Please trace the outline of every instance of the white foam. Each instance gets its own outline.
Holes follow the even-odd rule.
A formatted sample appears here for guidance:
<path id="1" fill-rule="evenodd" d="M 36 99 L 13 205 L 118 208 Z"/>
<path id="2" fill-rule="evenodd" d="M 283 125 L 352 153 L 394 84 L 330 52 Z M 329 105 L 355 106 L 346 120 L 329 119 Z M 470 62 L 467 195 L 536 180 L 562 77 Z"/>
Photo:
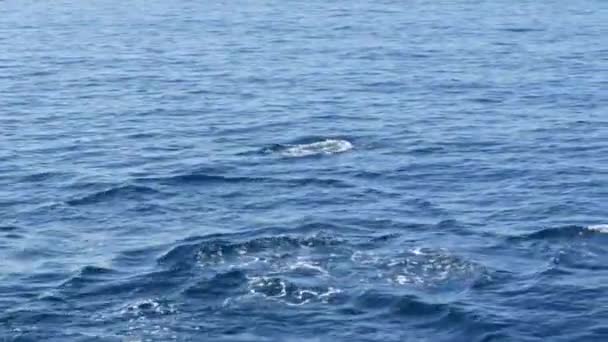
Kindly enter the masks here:
<path id="1" fill-rule="evenodd" d="M 373 252 L 369 252 L 355 251 L 351 256 L 351 261 L 355 262 L 355 263 L 363 265 L 374 265 L 378 264 L 381 260 L 379 256 L 375 255 Z"/>
<path id="2" fill-rule="evenodd" d="M 327 155 L 345 152 L 350 150 L 354 147 L 349 141 L 338 139 L 326 139 L 326 140 L 305 144 L 293 145 L 281 151 L 281 155 L 289 157 L 301 157 L 317 155 Z"/>
<path id="3" fill-rule="evenodd" d="M 410 278 L 404 275 L 397 275 L 396 279 L 395 280 L 398 284 L 403 285 L 411 282 Z"/>
<path id="4" fill-rule="evenodd" d="M 587 229 L 593 231 L 601 233 L 608 233 L 608 224 L 602 224 L 598 225 L 591 225 L 587 227 Z"/>
<path id="5" fill-rule="evenodd" d="M 261 295 L 268 298 L 281 298 L 287 296 L 287 288 L 286 284 L 283 280 L 279 280 L 278 283 L 280 286 L 280 293 L 272 295 L 265 294 L 264 291 L 267 287 L 274 285 L 274 283 L 272 279 L 268 277 L 264 276 L 258 276 L 249 278 L 249 292 L 252 294 L 256 294 Z"/>
<path id="6" fill-rule="evenodd" d="M 273 301 L 290 306 L 300 306 L 315 302 L 327 304 L 335 294 L 341 293 L 342 290 L 329 286 L 325 289 L 309 288 L 299 288 L 297 284 L 288 284 L 283 280 L 265 276 L 247 276 L 248 280 L 249 293 L 233 298 L 228 298 L 223 302 L 223 306 L 231 305 L 236 301 L 242 301 L 251 298 L 261 298 Z"/>
<path id="7" fill-rule="evenodd" d="M 422 248 L 421 247 L 417 247 L 410 250 L 414 255 L 421 255 L 425 254 L 422 250 Z"/>
<path id="8" fill-rule="evenodd" d="M 146 299 L 144 300 L 140 300 L 134 303 L 130 304 L 126 306 L 121 309 L 120 314 L 130 314 L 136 316 L 140 316 L 149 313 L 160 314 L 162 315 L 175 313 L 176 309 L 171 305 L 164 305 L 152 299 Z"/>
<path id="9" fill-rule="evenodd" d="M 322 268 L 321 266 L 313 264 L 312 262 L 302 261 L 297 261 L 296 263 L 289 266 L 290 271 L 291 270 L 298 270 L 302 271 L 304 270 L 315 271 L 320 274 L 324 275 L 328 275 L 328 271 Z"/>

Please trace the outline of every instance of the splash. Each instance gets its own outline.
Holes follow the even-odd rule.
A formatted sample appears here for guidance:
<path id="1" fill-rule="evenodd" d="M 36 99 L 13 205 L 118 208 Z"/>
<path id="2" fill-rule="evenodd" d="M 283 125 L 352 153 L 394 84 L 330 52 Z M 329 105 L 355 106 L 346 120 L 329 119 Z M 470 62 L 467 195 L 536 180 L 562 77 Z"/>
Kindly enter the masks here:
<path id="1" fill-rule="evenodd" d="M 306 144 L 288 145 L 280 151 L 280 154 L 287 157 L 303 157 L 319 155 L 328 155 L 346 152 L 352 149 L 353 145 L 347 140 L 335 139 L 328 139 Z"/>
<path id="2" fill-rule="evenodd" d="M 608 233 L 608 224 L 602 224 L 598 225 L 591 225 L 587 227 L 587 231 L 588 230 L 600 233 Z"/>

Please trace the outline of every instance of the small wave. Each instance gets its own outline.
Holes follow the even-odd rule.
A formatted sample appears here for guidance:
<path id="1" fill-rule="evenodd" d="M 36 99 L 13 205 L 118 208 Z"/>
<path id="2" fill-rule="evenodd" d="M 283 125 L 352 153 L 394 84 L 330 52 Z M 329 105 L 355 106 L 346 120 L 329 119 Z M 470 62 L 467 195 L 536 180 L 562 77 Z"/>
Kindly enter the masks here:
<path id="1" fill-rule="evenodd" d="M 150 194 L 157 194 L 161 192 L 149 187 L 134 185 L 123 185 L 96 192 L 82 197 L 66 201 L 67 204 L 73 206 L 95 204 L 104 201 L 122 197 L 126 199 L 138 198 L 138 196 Z"/>
<path id="2" fill-rule="evenodd" d="M 340 139 L 327 139 L 310 143 L 296 144 L 276 145 L 265 151 L 275 152 L 285 157 L 303 157 L 323 155 L 329 155 L 346 152 L 354 148 L 353 147 L 352 143 L 346 140 Z"/>
<path id="3" fill-rule="evenodd" d="M 232 269 L 225 272 L 221 272 L 216 274 L 209 279 L 205 279 L 195 283 L 194 285 L 190 285 L 183 293 L 189 297 L 205 298 L 208 302 L 220 296 L 229 296 L 233 292 L 239 289 L 243 285 L 247 283 L 246 272 L 239 270 Z"/>
<path id="4" fill-rule="evenodd" d="M 500 30 L 506 32 L 519 33 L 540 32 L 544 31 L 545 30 L 541 28 L 521 27 L 511 27 L 509 28 L 503 28 Z"/>
<path id="5" fill-rule="evenodd" d="M 596 225 L 584 226 L 570 225 L 572 226 L 552 227 L 521 235 L 507 237 L 502 248 L 507 248 L 512 251 L 514 246 L 520 250 L 526 258 L 535 258 L 544 261 L 536 266 L 535 270 L 541 274 L 547 275 L 552 274 L 571 274 L 574 270 L 578 271 L 585 270 L 595 271 L 607 269 L 603 262 L 606 255 L 605 240 L 608 236 L 608 225 Z"/>
<path id="6" fill-rule="evenodd" d="M 152 181 L 172 185 L 219 185 L 232 184 L 239 185 L 243 184 L 250 185 L 272 185 L 276 184 L 279 185 L 296 187 L 301 186 L 331 186 L 345 188 L 353 186 L 346 182 L 340 180 L 328 178 L 277 178 L 262 176 L 235 176 L 210 174 L 194 172 L 178 175 L 156 178 L 142 178 L 138 181 L 145 182 Z"/>
<path id="7" fill-rule="evenodd" d="M 80 293 L 88 293 L 96 285 L 104 282 L 113 278 L 116 274 L 116 270 L 91 265 L 87 265 L 78 270 L 75 274 L 65 281 L 58 288 L 73 295 L 77 295 Z"/>
<path id="8" fill-rule="evenodd" d="M 280 252 L 289 253 L 304 248 L 321 248 L 334 245 L 338 245 L 340 241 L 321 234 L 317 234 L 307 237 L 294 237 L 285 235 L 268 237 L 261 237 L 242 242 L 228 242 L 228 240 L 217 238 L 197 243 L 190 243 L 178 245 L 159 258 L 158 263 L 167 265 L 192 267 L 196 263 L 207 265 L 220 264 L 232 259 L 255 255 L 259 255 L 269 252 L 274 255 Z"/>
<path id="9" fill-rule="evenodd" d="M 89 265 L 82 267 L 79 272 L 80 277 L 89 277 L 115 273 L 116 272 L 112 269 L 106 268 L 92 265 Z"/>
<path id="10" fill-rule="evenodd" d="M 581 226 L 571 225 L 573 226 L 554 227 L 542 229 L 534 232 L 522 235 L 509 237 L 510 239 L 519 240 L 533 240 L 556 239 L 561 239 L 583 237 L 587 237 L 599 233 L 608 233 L 608 225 L 599 225 Z"/>
<path id="11" fill-rule="evenodd" d="M 471 338 L 471 334 L 483 336 L 491 336 L 496 334 L 488 332 L 500 330 L 506 325 L 502 322 L 496 321 L 493 317 L 482 310 L 475 310 L 454 300 L 443 300 L 423 295 L 407 294 L 403 295 L 383 292 L 375 289 L 365 292 L 354 299 L 355 309 L 365 311 L 376 311 L 381 313 L 380 317 L 396 322 L 401 322 L 409 324 L 419 324 L 427 327 L 431 326 L 438 327 L 454 332 L 466 325 L 467 333 L 448 340 L 465 341 L 486 341 L 491 339 L 483 338 Z"/>

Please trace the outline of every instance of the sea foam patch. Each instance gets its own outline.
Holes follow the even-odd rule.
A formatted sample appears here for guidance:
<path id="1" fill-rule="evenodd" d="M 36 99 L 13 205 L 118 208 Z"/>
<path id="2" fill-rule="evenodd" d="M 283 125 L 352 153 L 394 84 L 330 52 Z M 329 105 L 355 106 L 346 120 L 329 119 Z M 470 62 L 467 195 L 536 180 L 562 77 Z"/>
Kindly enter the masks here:
<path id="1" fill-rule="evenodd" d="M 286 145 L 285 148 L 279 151 L 280 154 L 287 157 L 302 157 L 318 155 L 328 155 L 346 152 L 353 149 L 353 144 L 347 140 L 337 139 L 327 139 L 306 144 Z"/>
<path id="2" fill-rule="evenodd" d="M 588 230 L 597 232 L 602 233 L 608 233 L 608 224 L 601 224 L 597 225 L 591 225 L 587 227 Z"/>

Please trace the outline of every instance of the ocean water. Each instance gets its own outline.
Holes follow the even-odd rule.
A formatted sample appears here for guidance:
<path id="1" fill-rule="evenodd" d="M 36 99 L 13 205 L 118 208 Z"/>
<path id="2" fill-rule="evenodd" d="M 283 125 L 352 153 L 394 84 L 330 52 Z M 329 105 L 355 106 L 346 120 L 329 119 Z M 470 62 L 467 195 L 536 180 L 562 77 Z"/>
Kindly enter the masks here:
<path id="1" fill-rule="evenodd" d="M 0 0 L 0 341 L 23 341 L 608 341 L 608 2 L 601 0 L 561 1 L 453 0 L 310 1 L 276 0 L 242 1 Z"/>

